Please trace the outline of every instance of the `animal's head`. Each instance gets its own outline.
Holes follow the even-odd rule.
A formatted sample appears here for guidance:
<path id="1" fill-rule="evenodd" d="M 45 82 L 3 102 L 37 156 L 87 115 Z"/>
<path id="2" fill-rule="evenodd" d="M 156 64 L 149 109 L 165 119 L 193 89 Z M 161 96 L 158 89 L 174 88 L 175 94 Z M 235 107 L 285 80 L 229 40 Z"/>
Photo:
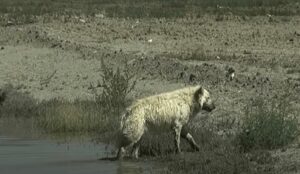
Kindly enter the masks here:
<path id="1" fill-rule="evenodd" d="M 210 112 L 216 108 L 214 103 L 210 97 L 210 93 L 202 87 L 200 87 L 195 93 L 195 98 L 197 103 L 199 103 L 201 109 L 206 111 Z"/>

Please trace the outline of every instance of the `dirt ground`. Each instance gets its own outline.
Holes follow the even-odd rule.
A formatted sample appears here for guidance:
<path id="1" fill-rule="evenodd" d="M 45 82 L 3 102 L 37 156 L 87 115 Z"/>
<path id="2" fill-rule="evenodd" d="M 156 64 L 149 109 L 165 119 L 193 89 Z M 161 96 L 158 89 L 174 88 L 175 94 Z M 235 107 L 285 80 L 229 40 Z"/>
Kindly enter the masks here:
<path id="1" fill-rule="evenodd" d="M 136 74 L 137 85 L 131 97 L 136 98 L 183 87 L 187 85 L 200 84 L 210 90 L 217 102 L 218 109 L 213 114 L 195 118 L 201 121 L 205 120 L 206 127 L 213 124 L 215 129 L 220 135 L 230 133 L 243 115 L 243 108 L 251 99 L 257 96 L 263 96 L 267 99 L 273 100 L 284 94 L 288 93 L 291 107 L 300 110 L 300 16 L 289 17 L 263 16 L 258 17 L 220 16 L 205 16 L 198 18 L 162 19 L 129 19 L 107 18 L 97 14 L 96 17 L 61 16 L 57 17 L 42 16 L 36 23 L 23 25 L 0 26 L 0 87 L 10 83 L 19 90 L 30 94 L 39 100 L 46 100 L 57 97 L 67 100 L 84 99 L 94 99 L 92 90 L 100 79 L 102 58 L 114 66 L 122 66 L 126 61 L 132 73 Z M 271 151 L 274 158 L 278 158 L 278 171 L 289 173 L 296 173 L 300 171 L 299 167 L 288 167 L 291 166 L 300 166 L 299 140 L 286 149 L 278 151 Z M 228 76 L 229 69 L 234 69 L 235 76 L 232 81 Z"/>

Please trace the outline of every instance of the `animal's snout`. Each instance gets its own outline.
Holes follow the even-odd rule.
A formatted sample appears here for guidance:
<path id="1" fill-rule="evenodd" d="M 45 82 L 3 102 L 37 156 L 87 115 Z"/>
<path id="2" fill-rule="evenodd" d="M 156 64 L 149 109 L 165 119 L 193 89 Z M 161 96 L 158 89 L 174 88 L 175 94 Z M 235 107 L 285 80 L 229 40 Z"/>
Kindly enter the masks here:
<path id="1" fill-rule="evenodd" d="M 205 110 L 209 112 L 213 111 L 216 107 L 214 103 L 212 102 L 209 104 L 204 104 L 203 106 L 203 110 Z"/>
<path id="2" fill-rule="evenodd" d="M 212 109 L 210 111 L 214 110 L 216 107 L 214 103 L 213 102 L 210 109 Z"/>

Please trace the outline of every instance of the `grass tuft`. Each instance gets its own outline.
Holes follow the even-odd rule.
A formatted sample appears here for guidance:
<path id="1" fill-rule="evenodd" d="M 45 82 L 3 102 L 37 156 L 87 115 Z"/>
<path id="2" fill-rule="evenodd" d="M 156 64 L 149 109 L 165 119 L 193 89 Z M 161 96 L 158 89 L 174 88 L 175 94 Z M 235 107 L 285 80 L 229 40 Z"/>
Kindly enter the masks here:
<path id="1" fill-rule="evenodd" d="M 299 134 L 299 128 L 298 122 L 296 118 L 296 113 L 289 108 L 288 97 L 284 96 L 270 103 L 264 99 L 260 97 L 253 101 L 250 106 L 247 106 L 245 111 L 246 115 L 245 119 L 244 124 L 241 131 L 238 136 L 239 143 L 242 149 L 246 151 L 256 148 L 273 149 L 284 146 L 292 142 Z"/>

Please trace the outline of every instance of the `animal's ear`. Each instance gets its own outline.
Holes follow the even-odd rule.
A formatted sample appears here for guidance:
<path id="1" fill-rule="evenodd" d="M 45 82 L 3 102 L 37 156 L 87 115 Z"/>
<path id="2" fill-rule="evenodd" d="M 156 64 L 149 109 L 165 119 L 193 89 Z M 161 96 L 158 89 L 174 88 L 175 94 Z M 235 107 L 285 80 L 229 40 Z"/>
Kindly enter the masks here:
<path id="1" fill-rule="evenodd" d="M 195 93 L 195 97 L 197 98 L 203 95 L 204 94 L 204 90 L 203 87 L 200 87 Z"/>

